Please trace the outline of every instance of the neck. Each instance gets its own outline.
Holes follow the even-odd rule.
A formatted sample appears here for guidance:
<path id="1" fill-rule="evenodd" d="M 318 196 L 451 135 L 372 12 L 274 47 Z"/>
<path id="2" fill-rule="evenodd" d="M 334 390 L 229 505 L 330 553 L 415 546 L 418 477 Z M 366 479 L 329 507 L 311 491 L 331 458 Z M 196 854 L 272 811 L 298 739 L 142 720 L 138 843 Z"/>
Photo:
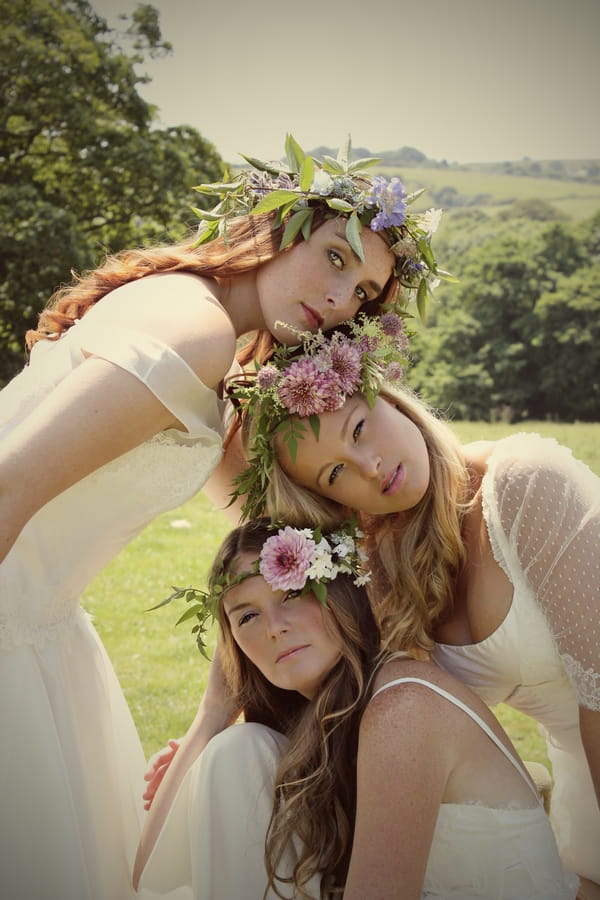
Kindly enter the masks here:
<path id="1" fill-rule="evenodd" d="M 255 271 L 252 271 L 229 277 L 217 277 L 217 298 L 231 319 L 237 337 L 256 330 L 264 329 L 265 325 L 258 298 Z"/>

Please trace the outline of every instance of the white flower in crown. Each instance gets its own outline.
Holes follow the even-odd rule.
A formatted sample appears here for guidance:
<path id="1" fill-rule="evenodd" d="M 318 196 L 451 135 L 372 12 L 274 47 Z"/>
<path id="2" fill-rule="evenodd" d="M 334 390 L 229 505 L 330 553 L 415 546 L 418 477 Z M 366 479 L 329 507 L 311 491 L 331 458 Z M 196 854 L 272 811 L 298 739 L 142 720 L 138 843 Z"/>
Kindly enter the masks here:
<path id="1" fill-rule="evenodd" d="M 335 563 L 332 556 L 332 548 L 328 541 L 323 537 L 315 548 L 307 575 L 308 578 L 316 580 L 332 580 L 339 573 L 339 568 Z"/>
<path id="2" fill-rule="evenodd" d="M 312 183 L 310 188 L 310 192 L 322 195 L 323 196 L 328 196 L 332 193 L 333 187 L 333 180 L 330 175 L 318 167 L 315 171 Z"/>
<path id="3" fill-rule="evenodd" d="M 418 226 L 430 237 L 437 231 L 442 215 L 442 210 L 438 208 L 430 208 L 416 218 Z"/>

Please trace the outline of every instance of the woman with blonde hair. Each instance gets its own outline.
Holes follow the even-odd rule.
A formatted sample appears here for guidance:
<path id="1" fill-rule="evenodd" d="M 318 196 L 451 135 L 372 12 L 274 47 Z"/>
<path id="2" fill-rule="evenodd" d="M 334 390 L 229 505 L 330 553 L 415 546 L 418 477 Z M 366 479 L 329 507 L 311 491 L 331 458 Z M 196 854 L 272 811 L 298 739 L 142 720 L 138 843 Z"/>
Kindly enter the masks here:
<path id="1" fill-rule="evenodd" d="M 244 714 L 245 723 L 232 726 L 210 742 L 186 776 L 141 875 L 141 884 L 161 891 L 191 885 L 194 900 L 291 897 L 316 900 L 343 896 L 345 900 L 443 898 L 447 900 L 574 900 L 578 880 L 563 870 L 548 818 L 518 754 L 483 701 L 421 654 L 380 652 L 380 634 L 363 585 L 368 580 L 357 546 L 358 531 L 351 520 L 329 535 L 319 529 L 276 527 L 267 519 L 254 520 L 228 534 L 216 556 L 206 593 L 196 592 L 197 627 L 203 628 L 210 614 L 218 619 L 222 664 L 232 697 Z"/>
<path id="2" fill-rule="evenodd" d="M 406 209 L 409 199 L 397 184 L 365 175 L 361 161 L 312 159 L 288 136 L 284 164 L 255 161 L 228 182 L 198 188 L 220 201 L 211 212 L 202 212 L 201 232 L 177 246 L 124 251 L 57 293 L 30 336 L 31 362 L 0 394 L 0 718 L 2 722 L 0 864 L 4 894 L 29 900 L 125 900 L 131 893 L 130 868 L 141 825 L 139 786 L 145 768 L 141 745 L 112 666 L 78 599 L 93 577 L 158 514 L 182 503 L 213 478 L 206 492 L 222 498 L 221 484 L 240 463 L 232 453 L 222 459 L 226 400 L 221 385 L 235 363 L 237 338 L 259 334 L 244 355 L 264 359 L 278 341 L 290 342 L 289 327 L 310 331 L 332 328 L 362 310 L 377 314 L 381 304 L 391 300 L 400 284 L 420 291 L 435 270 L 425 223 Z M 208 721 L 227 724 L 231 712 L 208 694 L 203 703 Z M 404 254 L 402 241 L 412 240 L 413 258 Z M 421 247 L 422 265 L 415 269 L 414 254 Z"/>
<path id="3" fill-rule="evenodd" d="M 564 865 L 600 886 L 600 590 L 600 479 L 554 440 L 527 433 L 461 446 L 448 426 L 408 390 L 385 381 L 402 374 L 384 348 L 402 337 L 402 326 L 388 313 L 380 319 L 381 335 L 374 324 L 344 339 L 307 340 L 301 353 L 284 351 L 234 391 L 243 405 L 249 466 L 236 486 L 250 516 L 267 507 L 271 516 L 300 524 L 340 521 L 350 510 L 359 511 L 373 576 L 371 593 L 387 647 L 402 649 L 414 644 L 431 653 L 435 662 L 473 688 L 490 706 L 505 702 L 538 720 L 545 735 L 554 778 L 551 817 Z"/>

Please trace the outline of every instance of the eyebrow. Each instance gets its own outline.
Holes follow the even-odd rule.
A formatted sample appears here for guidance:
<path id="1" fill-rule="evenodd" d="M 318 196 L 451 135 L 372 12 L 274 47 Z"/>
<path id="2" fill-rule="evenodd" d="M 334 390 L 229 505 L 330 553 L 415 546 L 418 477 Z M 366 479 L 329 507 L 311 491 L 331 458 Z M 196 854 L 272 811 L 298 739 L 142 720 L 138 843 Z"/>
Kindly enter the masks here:
<path id="1" fill-rule="evenodd" d="M 348 414 L 343 423 L 340 433 L 342 440 L 346 440 L 346 434 L 350 421 L 350 420 L 360 401 L 358 399 L 355 403 L 351 404 Z M 322 476 L 326 469 L 328 469 L 332 462 L 327 462 L 318 470 L 316 477 L 316 484 L 320 487 L 320 481 Z"/>
<path id="2" fill-rule="evenodd" d="M 345 233 L 336 230 L 335 233 L 337 237 L 343 241 L 348 247 L 355 261 L 362 264 L 363 262 L 358 255 L 349 242 Z M 377 282 L 369 278 L 365 283 L 368 288 L 375 293 L 375 297 L 380 296 L 383 292 L 384 288 Z"/>

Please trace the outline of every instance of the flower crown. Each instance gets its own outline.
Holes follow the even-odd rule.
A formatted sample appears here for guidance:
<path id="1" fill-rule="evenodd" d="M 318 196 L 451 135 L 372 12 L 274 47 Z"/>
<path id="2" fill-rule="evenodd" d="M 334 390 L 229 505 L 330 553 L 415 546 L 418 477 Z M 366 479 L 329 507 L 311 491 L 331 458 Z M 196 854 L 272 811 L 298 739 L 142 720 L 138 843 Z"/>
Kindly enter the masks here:
<path id="1" fill-rule="evenodd" d="M 360 391 L 372 407 L 385 382 L 392 383 L 402 379 L 407 361 L 408 337 L 401 314 L 389 312 L 376 319 L 360 316 L 344 324 L 350 333 L 334 332 L 300 332 L 301 344 L 293 347 L 278 346 L 267 364 L 257 368 L 256 375 L 249 374 L 233 379 L 227 386 L 227 392 L 244 417 L 251 416 L 252 430 L 249 441 L 247 466 L 233 480 L 232 502 L 239 497 L 243 498 L 242 514 L 245 519 L 265 514 L 265 498 L 274 463 L 273 437 L 277 434 L 285 441 L 293 461 L 296 457 L 298 441 L 307 430 L 301 419 L 306 419 L 318 441 L 320 413 L 340 409 L 350 395 Z"/>
<path id="2" fill-rule="evenodd" d="M 432 209 L 420 214 L 411 215 L 407 207 L 424 192 L 424 188 L 407 196 L 400 179 L 367 175 L 367 170 L 382 160 L 369 157 L 350 162 L 350 138 L 335 160 L 329 155 L 317 160 L 305 153 L 289 133 L 285 141 L 286 162 L 266 162 L 242 155 L 251 168 L 242 171 L 229 181 L 197 185 L 194 190 L 220 199 L 211 211 L 194 208 L 194 212 L 202 219 L 197 245 L 205 243 L 220 235 L 227 241 L 227 223 L 235 217 L 276 212 L 273 228 L 285 225 L 280 249 L 284 249 L 300 234 L 308 240 L 316 207 L 325 208 L 326 217 L 347 216 L 346 237 L 357 256 L 365 261 L 359 232 L 363 226 L 385 233 L 397 261 L 394 271 L 401 285 L 410 290 L 416 290 L 419 312 L 423 314 L 428 290 L 432 289 L 440 278 L 454 279 L 437 267 L 430 244 L 441 217 L 441 210 Z"/>
<path id="3" fill-rule="evenodd" d="M 174 593 L 152 609 L 157 609 L 176 599 L 183 599 L 192 604 L 175 624 L 194 618 L 198 619 L 192 630 L 201 653 L 207 657 L 205 636 L 211 624 L 216 620 L 219 606 L 226 592 L 249 577 L 261 575 L 273 590 L 292 591 L 302 594 L 312 592 L 324 606 L 327 601 L 327 584 L 342 573 L 353 575 L 355 584 L 360 587 L 370 581 L 370 573 L 363 570 L 364 555 L 356 542 L 364 536 L 357 526 L 357 519 L 353 517 L 339 526 L 335 532 L 323 536 L 321 529 L 282 527 L 266 540 L 257 559 L 248 571 L 232 573 L 235 568 L 235 558 L 225 569 L 221 567 L 211 574 L 208 592 L 192 588 L 173 588 Z"/>

